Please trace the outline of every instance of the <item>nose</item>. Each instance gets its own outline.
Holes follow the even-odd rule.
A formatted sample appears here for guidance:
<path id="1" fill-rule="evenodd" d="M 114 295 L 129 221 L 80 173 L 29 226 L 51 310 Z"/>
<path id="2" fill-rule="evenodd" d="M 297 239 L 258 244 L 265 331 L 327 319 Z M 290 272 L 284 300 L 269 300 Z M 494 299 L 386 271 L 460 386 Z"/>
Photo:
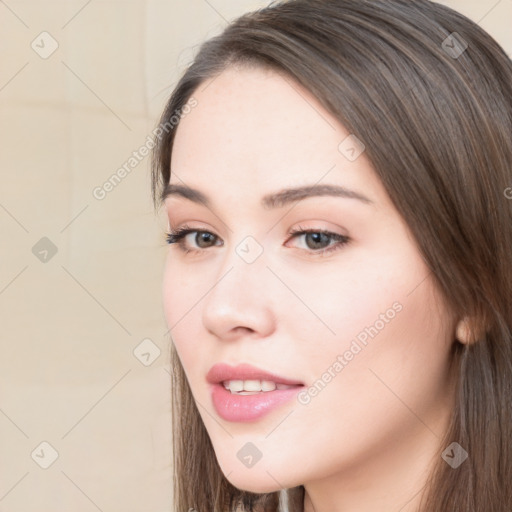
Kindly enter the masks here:
<path id="1" fill-rule="evenodd" d="M 266 267 L 263 256 L 251 263 L 246 263 L 233 248 L 231 257 L 227 258 L 209 292 L 203 302 L 202 320 L 205 328 L 219 339 L 234 340 L 241 336 L 265 337 L 271 334 L 275 328 L 274 305 L 271 280 L 274 276 Z"/>

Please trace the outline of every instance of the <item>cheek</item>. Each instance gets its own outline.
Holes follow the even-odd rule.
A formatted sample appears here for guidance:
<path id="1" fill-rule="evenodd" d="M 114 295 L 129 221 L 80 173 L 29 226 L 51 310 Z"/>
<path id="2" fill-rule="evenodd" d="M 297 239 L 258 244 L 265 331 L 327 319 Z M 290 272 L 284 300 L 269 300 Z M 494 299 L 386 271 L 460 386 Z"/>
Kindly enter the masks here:
<path id="1" fill-rule="evenodd" d="M 162 290 L 163 307 L 167 327 L 170 331 L 170 335 L 185 369 L 189 368 L 193 361 L 193 357 L 200 347 L 202 325 L 200 319 L 200 299 L 206 291 L 190 274 L 183 271 L 173 254 L 172 260 L 169 256 L 165 265 Z"/>
<path id="2" fill-rule="evenodd" d="M 294 283 L 294 290 L 301 301 L 287 301 L 287 315 L 291 315 L 288 324 L 296 326 L 294 339 L 303 340 L 304 360 L 317 373 L 332 357 L 349 350 L 354 338 L 364 347 L 376 332 L 380 333 L 388 330 L 390 324 L 401 321 L 397 318 L 404 313 L 399 313 L 407 299 L 407 294 L 413 286 L 411 275 L 418 275 L 409 260 L 409 272 L 404 272 L 404 267 L 394 254 L 379 254 L 372 250 L 360 250 L 350 253 L 331 265 L 320 265 L 304 277 L 299 279 L 291 274 L 287 276 L 289 282 Z"/>
<path id="3" fill-rule="evenodd" d="M 326 428 L 325 436 L 344 433 L 352 439 L 352 449 L 357 450 L 386 438 L 393 438 L 418 424 L 418 418 L 430 418 L 433 426 L 437 424 L 436 410 L 444 400 L 448 383 L 449 352 L 451 343 L 450 332 L 431 278 L 426 279 L 418 286 L 428 272 L 418 259 L 408 259 L 408 266 L 392 264 L 387 269 L 383 266 L 349 278 L 353 293 L 332 293 L 324 299 L 324 314 L 337 336 L 328 333 L 318 336 L 321 326 L 317 323 L 315 329 L 311 328 L 310 336 L 317 332 L 315 339 L 319 341 L 314 348 L 303 338 L 310 385 L 309 392 L 310 403 L 305 407 L 311 411 L 305 414 L 306 421 L 313 420 L 327 410 L 331 419 Z"/>
<path id="4" fill-rule="evenodd" d="M 337 270 L 306 280 L 308 284 L 315 283 L 314 293 L 304 285 L 301 291 L 305 302 L 316 315 L 296 315 L 295 335 L 301 342 L 301 359 L 305 366 L 304 376 L 311 382 L 317 382 L 320 389 L 317 401 L 327 407 L 330 400 L 335 400 L 341 409 L 362 406 L 358 414 L 365 416 L 370 413 L 364 404 L 379 401 L 378 409 L 384 411 L 389 405 L 399 403 L 394 391 L 422 404 L 426 401 L 424 396 L 432 396 L 445 381 L 450 343 L 447 318 L 441 307 L 441 297 L 436 293 L 433 281 L 422 259 L 412 246 L 398 244 L 393 253 L 358 252 L 358 258 L 347 257 Z M 422 390 L 428 394 L 421 396 Z"/>

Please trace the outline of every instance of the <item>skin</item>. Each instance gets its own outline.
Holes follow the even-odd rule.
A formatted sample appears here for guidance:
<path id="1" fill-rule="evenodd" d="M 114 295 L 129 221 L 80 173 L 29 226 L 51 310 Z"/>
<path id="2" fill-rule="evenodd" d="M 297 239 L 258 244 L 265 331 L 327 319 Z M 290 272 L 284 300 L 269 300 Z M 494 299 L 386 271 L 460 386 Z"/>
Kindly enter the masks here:
<path id="1" fill-rule="evenodd" d="M 193 95 L 199 104 L 180 121 L 171 162 L 171 183 L 187 184 L 204 192 L 212 202 L 212 209 L 173 194 L 165 202 L 171 230 L 186 225 L 216 235 L 206 242 L 194 233 L 187 236 L 186 246 L 199 252 L 186 253 L 176 244 L 169 246 L 163 282 L 164 310 L 171 334 L 222 471 L 235 487 L 259 493 L 305 485 L 305 512 L 415 511 L 432 462 L 437 462 L 444 447 L 440 443 L 453 409 L 454 391 L 453 372 L 449 372 L 450 348 L 455 339 L 456 320 L 449 312 L 405 223 L 394 207 L 364 152 L 352 162 L 337 147 L 350 133 L 304 88 L 278 73 L 257 68 L 229 68 L 218 77 L 201 85 Z M 305 405 L 293 400 L 257 421 L 245 423 L 226 422 L 215 413 L 205 375 L 213 364 L 223 362 L 234 365 L 245 362 L 312 386 L 351 345 L 357 335 L 398 302 L 402 309 Z M 352 198 L 311 197 L 271 211 L 260 206 L 260 197 L 284 188 L 317 183 L 343 185 L 368 197 L 373 203 L 369 205 Z M 325 230 L 350 237 L 349 243 L 323 256 L 314 255 L 321 249 L 335 246 L 336 240 L 307 239 L 307 235 L 289 236 L 289 230 L 297 228 Z M 236 247 L 249 234 L 263 247 L 263 253 L 250 265 L 237 254 Z M 236 457 L 239 449 L 250 441 L 262 452 L 262 458 L 249 469 Z"/>

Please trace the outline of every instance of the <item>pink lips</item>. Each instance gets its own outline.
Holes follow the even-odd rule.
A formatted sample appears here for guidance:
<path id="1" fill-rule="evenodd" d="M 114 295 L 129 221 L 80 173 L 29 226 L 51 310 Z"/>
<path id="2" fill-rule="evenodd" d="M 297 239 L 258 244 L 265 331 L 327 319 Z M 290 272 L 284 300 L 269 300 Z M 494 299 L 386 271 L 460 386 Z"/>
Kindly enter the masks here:
<path id="1" fill-rule="evenodd" d="M 216 364 L 208 371 L 207 380 L 211 386 L 211 394 L 214 407 L 218 415 L 227 421 L 240 422 L 255 421 L 276 408 L 292 399 L 304 384 L 300 381 L 290 380 L 262 370 L 247 364 L 241 364 L 235 367 L 224 364 Z M 223 382 L 231 380 L 264 380 L 294 386 L 293 388 L 263 392 L 249 395 L 240 395 L 225 389 Z"/>
<path id="2" fill-rule="evenodd" d="M 289 385 L 303 385 L 303 382 L 287 379 L 279 376 L 262 370 L 248 364 L 240 364 L 235 367 L 223 363 L 219 363 L 211 367 L 206 377 L 207 381 L 213 384 L 220 383 L 229 380 L 266 380 Z"/>

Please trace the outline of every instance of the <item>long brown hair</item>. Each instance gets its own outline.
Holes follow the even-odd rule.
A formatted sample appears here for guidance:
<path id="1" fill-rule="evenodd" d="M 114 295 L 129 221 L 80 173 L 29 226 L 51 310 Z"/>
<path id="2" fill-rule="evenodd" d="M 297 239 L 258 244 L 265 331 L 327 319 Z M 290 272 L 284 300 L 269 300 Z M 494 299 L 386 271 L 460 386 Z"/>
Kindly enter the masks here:
<path id="1" fill-rule="evenodd" d="M 450 8 L 425 0 L 288 0 L 236 18 L 220 35 L 205 42 L 177 85 L 159 122 L 164 124 L 181 111 L 201 83 L 233 65 L 270 67 L 297 81 L 315 95 L 323 106 L 366 145 L 366 154 L 393 203 L 407 223 L 436 282 L 456 316 L 470 318 L 474 342 L 466 344 L 454 340 L 452 361 L 458 377 L 456 405 L 443 447 L 456 440 L 469 454 L 469 458 L 455 470 L 439 456 L 422 496 L 420 512 L 503 512 L 512 510 L 512 187 L 512 62 L 499 44 L 476 24 Z M 246 511 L 282 511 L 279 499 L 282 493 L 255 494 L 234 488 L 222 474 L 180 362 L 172 344 L 172 373 L 175 511 L 219 512 L 232 511 L 241 503 Z M 152 166 L 152 193 L 155 206 L 161 206 L 161 189 L 168 181 L 175 128 L 162 136 L 154 150 Z M 303 511 L 304 486 L 287 490 L 290 512 Z"/>

